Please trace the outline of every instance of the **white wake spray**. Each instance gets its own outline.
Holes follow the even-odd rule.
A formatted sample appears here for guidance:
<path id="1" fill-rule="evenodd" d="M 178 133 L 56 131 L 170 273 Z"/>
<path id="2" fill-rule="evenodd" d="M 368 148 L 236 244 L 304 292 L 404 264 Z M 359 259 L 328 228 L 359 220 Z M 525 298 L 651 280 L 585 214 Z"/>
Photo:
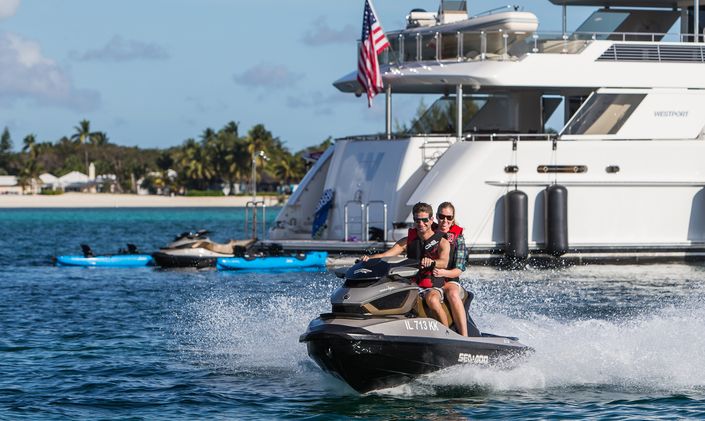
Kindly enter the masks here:
<path id="1" fill-rule="evenodd" d="M 676 267 L 678 283 L 670 283 L 668 275 L 672 269 L 665 267 L 638 268 L 642 273 L 626 275 L 622 268 L 573 269 L 568 271 L 480 272 L 480 276 L 462 279 L 466 286 L 477 293 L 471 311 L 482 331 L 517 337 L 535 350 L 523 363 L 512 369 L 485 368 L 469 365 L 456 366 L 423 377 L 416 382 L 383 392 L 398 395 L 416 395 L 447 387 L 474 390 L 518 392 L 567 388 L 604 387 L 619 390 L 647 390 L 674 392 L 705 388 L 705 352 L 705 287 L 700 280 L 703 270 Z M 341 282 L 327 273 L 306 287 L 274 288 L 268 297 L 243 290 L 216 293 L 195 299 L 184 312 L 187 320 L 182 325 L 190 353 L 232 372 L 256 372 L 279 370 L 317 382 L 324 382 L 323 388 L 340 390 L 340 385 L 326 376 L 308 358 L 305 346 L 297 341 L 311 319 L 330 309 L 329 295 Z M 687 283 L 681 281 L 692 275 L 697 280 Z"/>
<path id="2" fill-rule="evenodd" d="M 501 315 L 485 315 L 493 329 L 505 332 L 516 332 L 523 342 L 534 348 L 535 352 L 516 368 L 509 370 L 476 367 L 468 365 L 455 367 L 430 375 L 421 382 L 439 386 L 479 387 L 487 390 L 512 391 L 558 388 L 603 386 L 624 390 L 650 390 L 674 392 L 705 387 L 705 355 L 702 351 L 705 347 L 705 311 L 701 302 L 692 302 L 689 306 L 665 308 L 651 315 L 624 321 L 587 320 L 559 321 L 540 316 L 527 320 L 510 319 Z"/>
<path id="3" fill-rule="evenodd" d="M 298 338 L 306 330 L 308 323 L 320 313 L 329 310 L 330 285 L 326 283 L 319 285 L 312 285 L 311 290 L 304 295 L 285 292 L 253 295 L 239 290 L 225 294 L 212 294 L 207 297 L 194 300 L 184 312 L 186 319 L 180 326 L 184 331 L 181 336 L 191 343 L 189 353 L 198 354 L 204 359 L 217 360 L 219 364 L 236 371 L 255 371 L 270 369 L 298 370 L 301 363 L 308 360 L 305 345 L 299 343 Z M 324 290 L 323 294 L 317 291 Z"/>

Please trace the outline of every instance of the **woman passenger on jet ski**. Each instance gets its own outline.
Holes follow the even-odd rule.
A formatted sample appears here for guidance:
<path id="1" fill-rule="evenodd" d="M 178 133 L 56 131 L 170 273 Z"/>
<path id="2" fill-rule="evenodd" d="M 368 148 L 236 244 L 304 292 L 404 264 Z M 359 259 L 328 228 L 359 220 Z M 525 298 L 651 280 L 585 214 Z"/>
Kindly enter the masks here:
<path id="1" fill-rule="evenodd" d="M 388 251 L 368 256 L 362 256 L 360 260 L 365 261 L 371 258 L 397 256 L 406 252 L 408 258 L 421 261 L 421 269 L 415 280 L 422 290 L 421 295 L 435 318 L 445 326 L 449 326 L 449 321 L 442 307 L 445 277 L 435 277 L 431 269 L 435 264 L 435 268 L 446 268 L 449 262 L 450 250 L 450 245 L 443 232 L 434 232 L 432 228 L 433 222 L 433 207 L 427 203 L 419 202 L 412 209 L 413 218 L 416 228 L 409 228 L 408 236 L 398 240 Z"/>
<path id="2" fill-rule="evenodd" d="M 446 280 L 442 288 L 452 314 L 453 319 L 458 329 L 458 333 L 463 336 L 468 336 L 467 327 L 467 317 L 462 299 L 463 295 L 463 291 L 462 287 L 459 283 L 459 276 L 465 269 L 465 264 L 467 256 L 467 251 L 463 234 L 463 228 L 455 224 L 455 209 L 451 202 L 443 202 L 438 206 L 436 216 L 438 223 L 434 227 L 435 231 L 444 233 L 451 246 L 449 263 L 446 269 L 434 268 L 433 275 L 437 277 L 445 277 Z"/>

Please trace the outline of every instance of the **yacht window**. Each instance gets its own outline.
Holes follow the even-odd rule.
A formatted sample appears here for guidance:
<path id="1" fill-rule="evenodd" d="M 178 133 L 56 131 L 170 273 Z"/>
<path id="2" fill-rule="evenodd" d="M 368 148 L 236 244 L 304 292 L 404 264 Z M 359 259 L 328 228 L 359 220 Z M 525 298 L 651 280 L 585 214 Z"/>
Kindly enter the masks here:
<path id="1" fill-rule="evenodd" d="M 679 11 L 667 10 L 616 10 L 600 9 L 592 14 L 575 32 L 579 34 L 593 34 L 596 39 L 603 40 L 609 39 L 614 40 L 646 41 L 661 40 L 674 24 L 680 16 Z"/>
<path id="2" fill-rule="evenodd" d="M 616 32 L 616 29 L 626 20 L 629 15 L 629 12 L 623 12 L 599 10 L 591 15 L 587 20 L 580 25 L 576 32 L 581 33 L 596 33 L 596 39 L 607 39 L 610 33 Z"/>
<path id="3" fill-rule="evenodd" d="M 589 99 L 587 103 L 583 105 L 565 129 L 563 134 L 572 135 L 601 135 L 616 134 L 641 102 L 645 98 L 646 94 L 597 94 Z"/>
<path id="4" fill-rule="evenodd" d="M 446 0 L 442 2 L 442 10 L 445 11 L 467 11 L 466 0 Z"/>
<path id="5" fill-rule="evenodd" d="M 413 134 L 450 134 L 456 132 L 456 96 L 449 96 L 440 98 L 421 114 L 421 116 L 412 120 L 411 128 L 409 131 Z M 466 126 L 477 113 L 487 102 L 487 98 L 483 97 L 463 97 L 463 125 Z"/>

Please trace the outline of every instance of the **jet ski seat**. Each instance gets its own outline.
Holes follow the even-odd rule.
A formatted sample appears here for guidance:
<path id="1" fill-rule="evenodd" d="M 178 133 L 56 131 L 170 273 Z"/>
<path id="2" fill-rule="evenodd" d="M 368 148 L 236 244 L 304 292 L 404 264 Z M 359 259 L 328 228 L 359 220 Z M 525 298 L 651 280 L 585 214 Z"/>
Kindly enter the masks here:
<path id="1" fill-rule="evenodd" d="M 226 254 L 233 254 L 236 247 L 243 247 L 246 249 L 257 241 L 254 239 L 249 239 L 247 240 L 231 240 L 227 243 L 217 243 L 209 241 L 196 242 L 191 245 L 191 248 L 197 248 L 202 247 L 206 249 L 217 253 Z"/>
<path id="2" fill-rule="evenodd" d="M 467 317 L 467 328 L 469 337 L 480 337 L 482 335 L 474 321 L 471 317 L 469 311 L 471 303 L 474 298 L 474 294 L 468 291 L 464 288 L 461 288 L 463 295 L 462 299 L 464 304 L 465 313 Z M 430 310 L 421 297 L 419 295 L 414 310 L 419 317 L 427 317 L 432 318 Z M 449 328 L 458 333 L 458 329 L 455 323 L 450 310 L 445 300 L 442 303 L 442 307 L 450 324 Z"/>

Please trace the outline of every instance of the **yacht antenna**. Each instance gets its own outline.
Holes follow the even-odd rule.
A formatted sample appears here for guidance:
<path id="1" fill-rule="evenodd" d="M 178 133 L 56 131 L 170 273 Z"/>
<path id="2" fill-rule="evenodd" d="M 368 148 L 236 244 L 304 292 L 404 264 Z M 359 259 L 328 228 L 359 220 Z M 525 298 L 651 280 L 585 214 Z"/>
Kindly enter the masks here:
<path id="1" fill-rule="evenodd" d="M 563 3 L 562 10 L 562 32 L 564 36 L 566 35 L 567 31 L 567 7 L 566 3 Z"/>
<path id="2" fill-rule="evenodd" d="M 700 41 L 699 32 L 699 0 L 694 0 L 694 18 L 693 16 L 694 22 L 694 42 L 697 42 L 696 43 Z"/>

